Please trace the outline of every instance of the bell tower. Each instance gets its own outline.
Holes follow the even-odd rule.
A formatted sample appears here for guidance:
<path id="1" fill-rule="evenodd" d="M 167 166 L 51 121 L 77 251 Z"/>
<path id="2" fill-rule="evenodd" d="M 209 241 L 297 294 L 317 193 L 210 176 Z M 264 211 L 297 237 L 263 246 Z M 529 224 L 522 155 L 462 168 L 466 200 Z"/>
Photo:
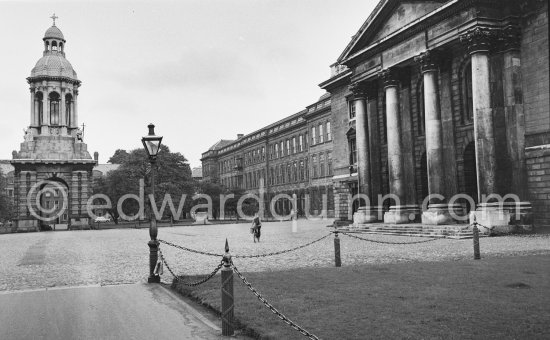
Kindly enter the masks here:
<path id="1" fill-rule="evenodd" d="M 24 140 L 19 151 L 14 151 L 11 163 L 14 167 L 14 196 L 17 213 L 16 224 L 18 230 L 38 230 L 52 224 L 65 225 L 69 228 L 88 225 L 86 202 L 91 192 L 92 170 L 96 162 L 90 155 L 83 140 L 83 134 L 78 125 L 78 98 L 81 82 L 71 64 L 65 57 L 66 40 L 61 30 L 57 27 L 55 22 L 58 17 L 54 13 L 52 26 L 47 29 L 43 37 L 43 51 L 42 56 L 31 70 L 30 76 L 26 79 L 30 89 L 30 124 L 25 131 Z"/>

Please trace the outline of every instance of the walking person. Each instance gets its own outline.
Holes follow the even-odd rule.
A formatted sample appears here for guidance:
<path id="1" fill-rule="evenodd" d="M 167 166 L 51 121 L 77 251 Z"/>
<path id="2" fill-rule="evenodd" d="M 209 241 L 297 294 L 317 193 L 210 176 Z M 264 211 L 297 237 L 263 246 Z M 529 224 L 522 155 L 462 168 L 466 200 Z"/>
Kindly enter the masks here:
<path id="1" fill-rule="evenodd" d="M 261 222 L 258 213 L 256 213 L 253 219 L 252 225 L 251 229 L 252 229 L 254 243 L 258 242 L 260 242 L 261 230 Z"/>

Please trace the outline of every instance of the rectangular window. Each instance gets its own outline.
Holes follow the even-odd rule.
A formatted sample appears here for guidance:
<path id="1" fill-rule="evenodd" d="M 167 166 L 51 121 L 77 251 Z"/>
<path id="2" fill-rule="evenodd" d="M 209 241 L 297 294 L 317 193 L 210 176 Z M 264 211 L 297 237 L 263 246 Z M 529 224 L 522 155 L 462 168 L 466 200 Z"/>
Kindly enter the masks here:
<path id="1" fill-rule="evenodd" d="M 325 175 L 325 156 L 322 152 L 319 156 L 319 161 L 320 177 L 324 177 Z"/>
<path id="2" fill-rule="evenodd" d="M 327 141 L 331 141 L 332 137 L 331 132 L 331 123 L 332 122 L 328 121 L 326 123 L 326 139 Z"/>
<path id="3" fill-rule="evenodd" d="M 279 146 L 277 142 L 275 145 L 275 158 L 278 158 L 279 156 Z"/>
<path id="4" fill-rule="evenodd" d="M 318 177 L 317 174 L 317 158 L 315 154 L 314 156 L 313 154 L 311 163 L 312 165 L 312 178 L 316 178 Z"/>
<path id="5" fill-rule="evenodd" d="M 287 182 L 291 183 L 290 182 L 292 181 L 291 174 L 291 165 L 289 162 L 287 165 Z"/>
<path id="6" fill-rule="evenodd" d="M 319 125 L 319 143 L 323 143 L 324 141 L 324 136 L 323 125 L 321 122 Z"/>
<path id="7" fill-rule="evenodd" d="M 299 180 L 302 181 L 304 180 L 304 161 L 302 160 L 300 161 L 299 174 Z"/>
<path id="8" fill-rule="evenodd" d="M 305 160 L 305 167 L 304 165 L 305 173 L 305 178 L 306 182 L 308 180 L 310 176 L 309 170 L 308 159 L 310 159 L 306 157 L 304 160 Z"/>
<path id="9" fill-rule="evenodd" d="M 290 145 L 290 141 L 288 138 L 286 141 L 286 155 L 290 155 L 291 154 Z"/>
<path id="10" fill-rule="evenodd" d="M 313 126 L 311 129 L 311 145 L 315 145 L 316 143 L 316 128 Z"/>
<path id="11" fill-rule="evenodd" d="M 350 161 L 350 165 L 356 164 L 357 160 L 356 146 L 356 142 L 355 138 L 349 140 L 349 153 L 350 151 L 349 157 Z"/>
<path id="12" fill-rule="evenodd" d="M 297 162 L 294 162 L 293 165 L 293 182 L 296 182 L 297 180 Z"/>
<path id="13" fill-rule="evenodd" d="M 299 151 L 302 152 L 304 151 L 303 146 L 303 135 L 299 135 Z"/>
<path id="14" fill-rule="evenodd" d="M 327 152 L 327 171 L 329 176 L 331 176 L 333 175 L 332 164 L 332 156 L 331 152 Z"/>
<path id="15" fill-rule="evenodd" d="M 355 119 L 356 115 L 356 111 L 355 102 L 354 100 L 350 100 L 349 102 L 348 100 L 349 116 L 350 120 Z"/>
<path id="16" fill-rule="evenodd" d="M 284 155 L 284 143 L 282 140 L 280 143 L 280 156 L 283 157 Z"/>
<path id="17" fill-rule="evenodd" d="M 292 140 L 292 154 L 295 154 L 297 152 L 296 145 L 296 137 L 293 137 Z"/>
<path id="18" fill-rule="evenodd" d="M 264 161 L 265 159 L 265 147 L 262 147 L 261 156 L 261 160 Z"/>

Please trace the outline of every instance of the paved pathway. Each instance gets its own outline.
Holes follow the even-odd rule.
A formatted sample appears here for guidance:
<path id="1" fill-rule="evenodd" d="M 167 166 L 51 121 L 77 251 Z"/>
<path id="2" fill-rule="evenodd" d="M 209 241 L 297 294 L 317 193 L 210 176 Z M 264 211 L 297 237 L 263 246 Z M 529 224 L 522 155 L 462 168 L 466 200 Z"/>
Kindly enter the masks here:
<path id="1" fill-rule="evenodd" d="M 66 286 L 93 285 L 108 285 L 126 283 L 145 282 L 148 275 L 148 229 L 113 229 L 109 230 L 93 230 L 10 234 L 0 235 L 0 291 Z M 221 254 L 227 237 L 232 254 L 260 254 L 289 248 L 306 243 L 327 234 L 329 221 L 308 221 L 300 220 L 294 229 L 290 222 L 276 223 L 263 223 L 261 243 L 253 243 L 248 224 L 216 225 L 159 228 L 159 238 L 192 248 Z M 360 241 L 341 235 L 342 262 L 344 266 L 362 263 L 385 263 L 415 261 L 432 261 L 469 259 L 472 255 L 472 240 L 457 240 L 443 239 L 417 245 L 389 245 Z M 303 249 L 282 255 L 256 259 L 233 259 L 240 271 L 268 271 L 302 267 L 328 267 L 334 265 L 333 241 L 331 237 Z M 550 235 L 536 235 L 481 238 L 481 256 L 503 256 L 513 254 L 550 254 Z M 219 263 L 220 258 L 189 253 L 163 245 L 162 249 L 168 262 L 177 273 L 198 274 L 208 273 Z M 363 235 L 369 239 L 401 242 L 418 241 L 419 238 L 373 235 Z M 171 282 L 170 274 L 166 270 L 162 281 Z"/>
<path id="2" fill-rule="evenodd" d="M 132 339 L 136 340 L 155 339 L 222 339 L 221 330 L 165 288 L 157 284 L 135 284 L 103 287 L 82 287 L 46 289 L 0 293 L 0 339 Z"/>

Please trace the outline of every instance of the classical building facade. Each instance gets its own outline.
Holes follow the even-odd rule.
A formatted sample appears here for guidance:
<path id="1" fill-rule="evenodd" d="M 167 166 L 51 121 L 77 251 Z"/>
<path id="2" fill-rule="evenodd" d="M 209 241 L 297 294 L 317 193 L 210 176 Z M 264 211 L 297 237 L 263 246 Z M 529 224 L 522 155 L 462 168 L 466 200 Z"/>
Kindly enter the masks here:
<path id="1" fill-rule="evenodd" d="M 203 180 L 219 183 L 230 190 L 241 189 L 249 193 L 258 195 L 263 192 L 267 214 L 271 211 L 269 204 L 273 201 L 273 211 L 280 215 L 288 215 L 293 208 L 292 200 L 296 202 L 296 213 L 300 216 L 307 214 L 334 216 L 334 208 L 332 178 L 333 174 L 332 159 L 333 140 L 331 122 L 331 96 L 327 94 L 306 109 L 247 135 L 238 135 L 237 140 L 221 140 L 202 155 Z M 279 194 L 289 195 L 279 199 L 275 196 Z"/>
<path id="2" fill-rule="evenodd" d="M 447 224 L 458 223 L 454 217 L 469 213 L 486 226 L 510 230 L 519 225 L 550 225 L 550 133 L 548 57 L 548 1 L 492 1 L 488 0 L 414 1 L 382 0 L 344 50 L 332 68 L 332 77 L 319 85 L 331 94 L 334 147 L 334 187 L 342 205 L 337 218 L 347 220 L 346 198 L 359 181 L 359 191 L 371 199 L 355 216 L 357 223 L 369 222 Z M 502 197 L 512 194 L 517 200 L 508 197 L 502 206 L 496 203 L 495 195 Z M 392 196 L 381 203 L 379 194 Z"/>
<path id="3" fill-rule="evenodd" d="M 56 26 L 54 16 L 54 23 L 46 32 L 42 40 L 44 48 L 43 55 L 36 64 L 27 80 L 30 87 L 30 122 L 19 151 L 14 151 L 10 162 L 13 167 L 11 172 L 12 190 L 16 210 L 15 225 L 18 231 L 37 230 L 44 224 L 65 223 L 70 227 L 88 224 L 88 214 L 86 208 L 86 203 L 91 192 L 92 173 L 96 160 L 92 159 L 82 138 L 82 132 L 78 126 L 78 98 L 81 82 L 69 61 L 65 57 L 65 39 L 60 29 Z"/>

